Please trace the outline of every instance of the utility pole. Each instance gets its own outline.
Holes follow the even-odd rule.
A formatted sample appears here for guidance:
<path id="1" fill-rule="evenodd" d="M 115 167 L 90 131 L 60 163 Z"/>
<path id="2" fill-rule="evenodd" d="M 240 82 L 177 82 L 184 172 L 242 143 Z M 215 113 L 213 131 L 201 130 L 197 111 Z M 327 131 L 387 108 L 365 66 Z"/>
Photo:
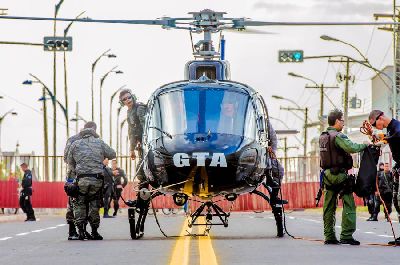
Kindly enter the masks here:
<path id="1" fill-rule="evenodd" d="M 310 86 L 306 85 L 305 88 L 309 88 L 318 89 L 320 90 L 320 112 L 319 116 L 320 122 L 320 132 L 321 134 L 324 130 L 324 122 L 323 118 L 324 108 L 324 101 L 325 89 L 329 89 L 340 88 L 337 86 L 324 86 L 324 84 L 319 84 L 321 85 Z"/>
<path id="2" fill-rule="evenodd" d="M 398 92 L 400 89 L 400 31 L 398 25 L 392 25 L 394 26 L 379 28 L 379 29 L 391 31 L 393 35 L 393 67 L 392 90 L 392 117 L 397 120 L 398 114 L 398 103 L 397 105 L 398 97 Z M 396 5 L 396 0 L 393 0 L 393 14 L 374 14 L 375 19 L 377 20 L 380 18 L 392 18 L 393 22 L 400 23 L 400 6 Z"/>
<path id="3" fill-rule="evenodd" d="M 346 65 L 346 73 L 344 77 L 343 76 L 345 83 L 343 104 L 344 122 L 344 132 L 347 133 L 348 131 L 348 108 L 349 102 L 348 97 L 349 99 L 349 81 L 352 77 L 350 74 L 350 64 L 353 63 L 368 63 L 368 61 L 356 61 L 352 59 L 349 57 L 345 57 L 345 59 L 341 58 L 340 60 L 329 59 L 328 62 L 337 63 L 345 63 Z"/>
<path id="4" fill-rule="evenodd" d="M 48 181 L 49 181 L 49 168 L 48 149 L 48 133 L 47 114 L 47 107 L 46 100 L 43 100 L 43 120 L 44 144 L 44 153 L 45 159 L 44 163 L 45 171 L 45 180 Z M 42 97 L 45 98 L 46 96 L 46 90 L 44 86 L 43 85 L 42 92 Z"/>
<path id="5" fill-rule="evenodd" d="M 304 144 L 303 152 L 303 156 L 306 157 L 307 155 L 307 141 L 308 133 L 307 133 L 309 125 L 308 122 L 308 107 L 304 108 L 302 108 L 280 107 L 281 110 L 294 111 L 300 111 L 304 112 L 304 139 L 303 146 Z"/>
<path id="6" fill-rule="evenodd" d="M 285 172 L 288 172 L 288 167 L 287 163 L 288 159 L 288 150 L 291 149 L 298 149 L 298 147 L 296 146 L 289 146 L 288 148 L 287 143 L 287 137 L 283 137 L 283 138 L 278 139 L 283 141 L 283 146 L 282 148 L 278 148 L 278 149 L 282 149 L 284 153 L 284 166 Z"/>

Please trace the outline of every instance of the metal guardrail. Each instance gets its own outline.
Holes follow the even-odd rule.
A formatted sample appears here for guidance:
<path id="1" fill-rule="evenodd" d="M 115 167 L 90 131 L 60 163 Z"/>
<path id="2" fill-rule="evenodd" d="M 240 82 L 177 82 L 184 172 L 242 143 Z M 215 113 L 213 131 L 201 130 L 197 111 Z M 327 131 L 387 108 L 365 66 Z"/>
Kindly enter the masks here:
<path id="1" fill-rule="evenodd" d="M 64 181 L 67 168 L 62 156 L 49 156 L 48 158 L 49 172 L 51 172 L 47 180 L 45 177 L 45 156 L 0 156 L 0 180 L 7 180 L 15 178 L 20 179 L 23 175 L 19 167 L 21 163 L 25 162 L 32 171 L 34 179 L 37 181 Z M 319 182 L 320 163 L 318 155 L 311 157 L 298 157 L 278 158 L 285 171 L 283 183 L 304 182 Z M 128 180 L 132 181 L 134 177 L 137 160 L 131 160 L 129 156 L 119 156 L 117 160 L 119 167 L 126 171 Z M 353 171 L 357 172 L 359 165 L 360 158 L 359 154 L 353 155 L 354 165 Z M 391 163 L 391 157 L 390 153 L 382 153 L 381 157 L 381 161 Z M 53 171 L 53 165 L 56 165 L 55 175 L 52 175 Z"/>
<path id="2" fill-rule="evenodd" d="M 63 156 L 48 156 L 48 165 L 49 167 L 48 172 L 51 172 L 46 180 L 45 173 L 45 156 L 36 156 L 32 155 L 26 156 L 0 156 L 0 180 L 21 179 L 23 174 L 19 166 L 22 163 L 26 163 L 31 170 L 32 170 L 32 174 L 35 181 L 47 181 L 51 182 L 60 181 L 64 181 L 66 174 L 67 170 L 67 166 L 63 160 Z M 126 172 L 128 180 L 133 181 L 136 165 L 136 160 L 132 160 L 127 156 L 121 156 L 117 158 L 118 166 Z M 53 171 L 53 165 L 57 168 Z"/>

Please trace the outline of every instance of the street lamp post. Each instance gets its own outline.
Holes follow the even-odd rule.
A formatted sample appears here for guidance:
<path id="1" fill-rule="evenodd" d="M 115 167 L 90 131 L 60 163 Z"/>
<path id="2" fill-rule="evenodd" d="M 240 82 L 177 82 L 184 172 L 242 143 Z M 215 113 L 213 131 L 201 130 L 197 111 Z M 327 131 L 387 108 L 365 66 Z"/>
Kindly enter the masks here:
<path id="1" fill-rule="evenodd" d="M 49 148 L 48 143 L 48 134 L 47 113 L 47 105 L 45 100 L 42 101 L 43 107 L 43 126 L 44 146 L 44 165 L 45 169 L 44 172 L 45 176 L 44 177 L 46 181 L 49 181 L 49 157 L 48 152 Z M 32 83 L 40 83 L 42 86 L 42 97 L 46 97 L 46 85 L 42 82 L 39 80 L 34 81 L 28 80 L 27 80 L 22 83 L 25 85 L 32 85 Z"/>
<path id="2" fill-rule="evenodd" d="M 300 78 L 307 80 L 313 83 L 314 83 L 315 86 L 310 86 L 306 85 L 306 88 L 315 88 L 320 90 L 320 112 L 319 116 L 320 126 L 320 133 L 322 133 L 324 129 L 323 115 L 324 111 L 324 97 L 325 93 L 324 90 L 327 89 L 336 88 L 340 88 L 337 86 L 324 86 L 324 84 L 323 83 L 319 85 L 318 84 L 317 82 L 309 78 L 305 77 L 301 75 L 296 74 L 292 72 L 289 72 L 288 75 L 293 77 Z M 334 105 L 332 101 L 330 101 L 333 105 Z M 328 96 L 328 100 L 330 100 Z"/>
<path id="3" fill-rule="evenodd" d="M 112 104 L 113 100 L 119 91 L 120 91 L 126 87 L 126 85 L 124 85 L 122 86 L 115 91 L 110 98 L 110 112 L 109 117 L 110 131 L 109 144 L 112 148 Z M 117 134 L 117 139 L 118 137 L 118 132 Z M 117 129 L 118 131 L 118 126 Z"/>
<path id="4" fill-rule="evenodd" d="M 100 81 L 100 97 L 99 95 L 100 103 L 100 109 L 99 107 L 100 115 L 100 136 L 102 139 L 103 127 L 103 118 L 102 114 L 103 110 L 102 105 L 102 91 L 103 85 L 105 80 L 109 74 L 113 73 L 118 74 L 122 74 L 123 72 L 119 70 L 114 70 L 119 66 L 115 66 L 105 74 L 103 76 Z"/>
<path id="5" fill-rule="evenodd" d="M 53 177 L 55 177 L 57 170 L 57 162 L 55 158 L 57 154 L 56 155 L 57 143 L 56 145 L 57 131 L 56 121 L 57 115 L 56 104 L 56 100 L 52 100 L 53 106 L 53 154 L 54 158 L 53 163 Z M 55 99 L 56 99 L 57 93 L 57 83 L 56 85 L 57 77 L 57 67 L 56 63 L 57 59 L 57 51 L 58 50 L 54 49 L 53 54 L 53 94 Z M 65 0 L 60 0 L 55 6 L 54 18 L 53 31 L 53 37 L 56 37 L 57 34 L 56 29 L 56 19 L 60 8 L 64 1 Z"/>
<path id="6" fill-rule="evenodd" d="M 123 128 L 125 124 L 126 122 L 127 124 L 127 118 L 126 118 L 121 122 L 120 127 L 120 133 L 119 138 L 120 136 L 120 142 L 119 140 L 120 144 L 120 152 L 122 156 L 122 149 L 123 151 L 122 146 L 122 136 Z M 129 152 L 125 153 L 128 154 L 128 153 Z"/>
<path id="7" fill-rule="evenodd" d="M 66 56 L 66 52 L 64 49 L 63 54 L 64 72 L 64 84 L 65 102 L 65 107 L 68 111 L 68 95 L 67 76 L 67 65 Z M 68 32 L 72 25 L 74 21 L 73 21 L 68 24 L 68 25 L 64 30 L 64 38 L 67 36 Z M 66 119 L 67 133 L 67 138 L 69 138 L 69 123 L 68 112 L 65 114 L 67 115 Z M 84 11 L 80 13 L 75 19 L 77 19 L 85 13 L 85 11 Z"/>
<path id="8" fill-rule="evenodd" d="M 75 128 L 76 134 L 78 134 L 79 130 L 78 125 L 80 120 L 86 123 L 87 123 L 87 120 L 81 116 L 79 114 L 79 104 L 77 100 L 76 105 L 76 111 L 74 115 L 75 115 L 75 117 L 70 119 L 70 121 L 76 122 L 76 130 Z"/>
<path id="9" fill-rule="evenodd" d="M 100 59 L 104 57 L 112 58 L 116 58 L 117 56 L 113 54 L 109 54 L 107 53 L 111 51 L 111 49 L 109 49 L 104 52 L 92 63 L 91 76 L 91 120 L 94 121 L 94 74 L 95 68 Z"/>
<path id="10" fill-rule="evenodd" d="M 117 112 L 116 127 L 117 129 L 116 136 L 117 141 L 116 146 L 116 150 L 118 156 L 119 153 L 120 138 L 119 135 L 120 129 L 120 125 L 119 121 L 120 115 L 122 109 L 121 105 L 120 107 L 118 107 Z"/>
<path id="11" fill-rule="evenodd" d="M 32 74 L 29 75 L 35 79 L 35 81 L 29 80 L 24 81 L 23 84 L 27 85 L 31 85 L 33 83 L 40 83 L 42 86 L 42 97 L 38 100 L 43 101 L 44 122 L 45 148 L 45 161 L 48 161 L 48 146 L 47 125 L 47 110 L 46 103 L 45 103 L 47 99 L 46 95 L 46 91 L 52 101 L 53 105 L 53 109 L 58 104 L 59 106 L 62 110 L 66 119 L 68 119 L 68 111 L 62 104 L 59 100 L 57 100 L 53 93 L 51 91 L 39 78 Z M 57 166 L 56 162 L 53 161 L 53 179 L 55 179 L 57 170 Z M 45 164 L 46 176 L 46 180 L 48 180 L 48 163 L 47 166 Z M 56 160 L 56 155 L 54 155 L 53 160 Z"/>
<path id="12" fill-rule="evenodd" d="M 320 38 L 327 41 L 332 41 L 339 42 L 346 45 L 351 47 L 357 51 L 359 55 L 363 58 L 364 61 L 356 61 L 351 58 L 347 56 L 345 61 L 339 60 L 341 61 L 331 61 L 334 62 L 338 62 L 342 63 L 345 62 L 346 64 L 345 88 L 344 95 L 344 112 L 345 126 L 345 130 L 347 130 L 348 107 L 348 81 L 350 77 L 349 72 L 350 63 L 356 62 L 361 64 L 375 71 L 384 83 L 387 85 L 386 83 L 379 74 L 383 74 L 389 78 L 392 82 L 392 91 L 394 100 L 393 101 L 392 110 L 392 114 L 394 118 L 396 118 L 397 112 L 396 89 L 394 83 L 394 79 L 390 78 L 387 74 L 377 69 L 371 65 L 367 57 L 355 46 L 349 43 L 339 39 L 331 37 L 327 35 L 321 35 Z"/>
<path id="13" fill-rule="evenodd" d="M 6 116 L 11 115 L 17 115 L 17 112 L 13 111 L 14 110 L 10 110 L 8 111 L 4 114 L 1 116 L 0 117 L 0 154 L 2 153 L 1 142 L 1 133 L 2 123 L 4 120 Z"/>

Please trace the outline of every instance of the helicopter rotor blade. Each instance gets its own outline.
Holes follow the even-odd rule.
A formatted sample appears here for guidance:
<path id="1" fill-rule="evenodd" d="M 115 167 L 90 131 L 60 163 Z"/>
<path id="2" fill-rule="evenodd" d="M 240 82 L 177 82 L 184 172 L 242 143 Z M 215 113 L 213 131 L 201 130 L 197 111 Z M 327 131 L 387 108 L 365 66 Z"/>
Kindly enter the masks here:
<path id="1" fill-rule="evenodd" d="M 175 19 L 171 18 L 152 20 L 108 20 L 98 19 L 82 18 L 78 19 L 62 18 L 35 17 L 8 16 L 7 16 L 0 16 L 0 19 L 19 20 L 23 20 L 46 21 L 56 21 L 73 22 L 96 23 L 100 23 L 123 24 L 127 24 L 150 25 L 157 25 L 162 26 L 169 27 L 173 28 L 177 24 Z"/>
<path id="2" fill-rule="evenodd" d="M 399 25 L 400 23 L 396 22 L 279 22 L 257 21 L 238 19 L 233 19 L 233 24 L 234 22 L 235 27 L 239 27 L 262 26 L 374 26 L 395 25 Z"/>
<path id="3" fill-rule="evenodd" d="M 231 32 L 233 33 L 257 35 L 271 35 L 278 34 L 280 33 L 266 31 L 249 28 L 240 29 L 232 28 L 226 28 L 222 30 L 224 31 Z"/>

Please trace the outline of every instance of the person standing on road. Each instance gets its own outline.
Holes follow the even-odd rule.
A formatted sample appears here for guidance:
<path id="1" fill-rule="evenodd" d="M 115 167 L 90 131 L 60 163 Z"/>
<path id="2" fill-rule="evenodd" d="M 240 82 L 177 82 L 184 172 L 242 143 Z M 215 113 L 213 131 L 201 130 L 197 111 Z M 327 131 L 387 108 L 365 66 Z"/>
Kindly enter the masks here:
<path id="1" fill-rule="evenodd" d="M 394 194 L 397 194 L 397 198 L 393 199 L 396 200 L 397 199 L 397 211 L 399 203 L 400 205 L 399 198 L 400 200 L 398 189 L 398 181 L 398 176 L 400 172 L 400 121 L 391 118 L 385 115 L 383 111 L 379 110 L 371 110 L 369 117 L 369 123 L 374 127 L 379 130 L 387 129 L 387 134 L 385 139 L 388 143 L 392 153 L 392 157 L 396 164 L 393 168 L 393 174 L 395 181 L 394 187 L 395 185 L 397 189 L 394 192 Z M 400 237 L 394 241 L 390 241 L 389 244 L 393 244 L 400 245 Z"/>
<path id="2" fill-rule="evenodd" d="M 79 238 L 81 240 L 88 239 L 85 234 L 84 226 L 87 219 L 88 220 L 92 229 L 91 235 L 93 240 L 102 240 L 103 238 L 98 232 L 100 221 L 99 211 L 101 196 L 101 191 L 103 187 L 103 162 L 104 158 L 113 159 L 116 157 L 115 151 L 96 136 L 95 130 L 90 128 L 91 129 L 85 129 L 80 132 L 81 139 L 74 142 L 70 148 L 68 155 L 68 163 L 72 165 L 76 172 L 79 190 L 79 194 L 74 205 L 74 209 L 75 223 L 78 228 Z"/>
<path id="3" fill-rule="evenodd" d="M 118 167 L 118 166 L 116 159 L 112 160 L 112 172 L 114 180 L 114 199 L 113 197 L 114 211 L 113 216 L 117 216 L 118 211 L 119 207 L 119 199 L 121 198 L 122 192 L 125 187 L 128 183 L 128 180 L 126 176 L 125 171 Z"/>
<path id="4" fill-rule="evenodd" d="M 125 89 L 120 92 L 119 97 L 120 102 L 121 106 L 125 106 L 128 108 L 127 113 L 128 130 L 128 134 L 130 142 L 130 156 L 132 160 L 135 160 L 136 158 L 135 150 L 137 150 L 139 159 L 137 166 L 141 165 L 143 157 L 142 140 L 147 108 L 145 104 L 138 102 L 136 96 L 132 93 L 130 89 Z M 143 188 L 148 186 L 145 177 L 143 166 L 141 166 L 139 172 L 137 172 L 137 177 L 139 181 L 139 189 Z"/>
<path id="5" fill-rule="evenodd" d="M 370 213 L 370 217 L 365 221 L 378 221 L 378 216 L 380 209 L 380 198 L 377 191 L 376 191 L 370 195 L 369 196 L 367 199 L 368 212 Z M 378 168 L 378 177 L 381 175 L 384 170 L 384 163 L 379 163 Z"/>
<path id="6" fill-rule="evenodd" d="M 361 243 L 353 238 L 353 234 L 356 230 L 356 206 L 354 200 L 352 188 L 353 181 L 349 176 L 347 171 L 352 168 L 353 162 L 350 153 L 356 153 L 365 149 L 369 145 L 353 143 L 346 135 L 341 132 L 344 126 L 343 112 L 336 109 L 330 112 L 328 116 L 328 123 L 329 127 L 321 135 L 319 139 L 320 151 L 320 163 L 324 173 L 323 181 L 324 189 L 324 199 L 323 212 L 324 230 L 325 244 L 341 244 L 358 245 Z M 337 239 L 335 233 L 335 216 L 338 197 L 342 199 L 343 204 L 342 221 L 341 225 L 342 229 L 340 236 L 340 243 Z"/>
<path id="7" fill-rule="evenodd" d="M 104 167 L 103 170 L 104 181 L 103 194 L 103 203 L 104 211 L 103 218 L 113 218 L 113 216 L 109 216 L 109 210 L 111 203 L 112 198 L 115 196 L 114 185 L 113 173 L 110 167 L 108 167 L 109 161 L 107 157 L 103 162 Z"/>
<path id="8" fill-rule="evenodd" d="M 19 202 L 20 202 L 20 206 L 24 213 L 26 213 L 27 217 L 25 221 L 36 221 L 31 201 L 32 191 L 32 174 L 30 170 L 29 171 L 28 166 L 26 163 L 22 163 L 20 166 L 22 170 L 24 173 L 21 184 L 22 188 L 20 195 Z"/>
<path id="9" fill-rule="evenodd" d="M 268 127 L 270 142 L 270 146 L 268 147 L 269 157 L 271 157 L 271 169 L 266 170 L 266 180 L 265 184 L 269 187 L 270 195 L 270 203 L 272 210 L 276 222 L 277 230 L 277 237 L 283 237 L 284 235 L 282 201 L 279 197 L 279 193 L 281 186 L 282 179 L 284 174 L 284 169 L 276 157 L 276 153 L 278 144 L 278 140 L 275 131 L 272 126 L 268 120 Z"/>
<path id="10" fill-rule="evenodd" d="M 393 177 L 391 172 L 390 171 L 389 165 L 390 164 L 386 163 L 385 164 L 381 163 L 383 166 L 383 170 L 378 171 L 378 184 L 380 196 L 378 194 L 376 195 L 377 205 L 375 208 L 375 212 L 376 216 L 377 217 L 380 211 L 381 199 L 382 199 L 385 204 L 386 208 L 384 206 L 384 211 L 386 220 L 389 221 L 389 217 L 392 211 L 393 189 Z M 387 207 L 387 212 L 386 210 Z"/>
<path id="11" fill-rule="evenodd" d="M 73 205 L 76 199 L 75 197 L 68 196 L 66 219 L 67 223 L 69 226 L 68 240 L 79 240 L 79 236 L 77 232 L 75 227 L 74 220 Z M 73 165 L 69 165 L 67 160 L 69 151 L 72 144 L 82 138 L 79 133 L 72 136 L 67 140 L 66 145 L 64 151 L 64 156 L 63 158 L 65 163 L 67 163 L 67 173 L 66 182 L 72 182 L 72 183 L 76 181 L 76 174 Z M 96 130 L 96 123 L 90 121 L 85 124 L 83 129 L 92 128 L 90 129 Z M 96 133 L 96 138 L 100 137 Z M 90 234 L 86 232 L 88 238 Z M 85 224 L 85 232 L 86 230 L 86 223 Z"/>

